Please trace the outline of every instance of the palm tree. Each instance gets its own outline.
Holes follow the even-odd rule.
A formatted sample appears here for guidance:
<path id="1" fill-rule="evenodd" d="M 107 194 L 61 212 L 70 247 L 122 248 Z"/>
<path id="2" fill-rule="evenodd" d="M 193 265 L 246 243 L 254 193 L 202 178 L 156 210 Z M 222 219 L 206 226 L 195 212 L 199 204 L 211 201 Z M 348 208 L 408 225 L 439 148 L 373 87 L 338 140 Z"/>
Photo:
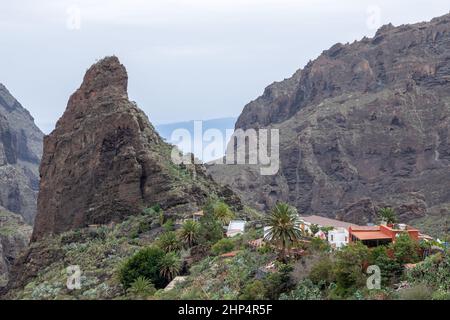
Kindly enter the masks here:
<path id="1" fill-rule="evenodd" d="M 195 220 L 188 220 L 186 221 L 185 221 L 182 227 L 179 232 L 179 236 L 182 242 L 184 242 L 188 247 L 192 247 L 197 241 L 199 237 L 200 225 L 199 223 L 194 221 Z"/>
<path id="2" fill-rule="evenodd" d="M 280 202 L 276 204 L 269 215 L 264 219 L 265 225 L 270 228 L 265 236 L 265 240 L 274 243 L 282 248 L 282 258 L 284 261 L 287 255 L 287 250 L 290 248 L 301 239 L 301 232 L 299 218 L 296 209 L 285 203 Z"/>
<path id="3" fill-rule="evenodd" d="M 158 241 L 159 247 L 165 251 L 166 253 L 180 249 L 180 243 L 175 232 L 171 231 L 163 233 L 159 238 Z"/>
<path id="4" fill-rule="evenodd" d="M 381 221 L 386 223 L 389 224 L 393 224 L 397 222 L 397 217 L 395 212 L 392 208 L 386 207 L 385 208 L 381 208 L 378 212 L 378 216 Z"/>
<path id="5" fill-rule="evenodd" d="M 182 264 L 181 260 L 178 255 L 174 252 L 169 252 L 161 259 L 159 265 L 160 275 L 165 278 L 169 281 L 170 281 L 179 274 L 182 266 Z"/>
<path id="6" fill-rule="evenodd" d="M 223 224 L 221 225 L 227 225 L 235 216 L 234 214 L 226 203 L 222 202 L 218 202 L 214 207 L 214 214 L 217 220 Z"/>

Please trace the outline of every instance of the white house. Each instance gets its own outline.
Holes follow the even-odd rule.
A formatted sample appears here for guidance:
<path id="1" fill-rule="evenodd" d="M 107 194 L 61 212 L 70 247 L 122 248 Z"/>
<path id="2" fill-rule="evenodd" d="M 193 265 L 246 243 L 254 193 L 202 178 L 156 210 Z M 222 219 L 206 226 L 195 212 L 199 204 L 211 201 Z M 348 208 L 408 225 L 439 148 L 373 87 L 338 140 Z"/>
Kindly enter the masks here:
<path id="1" fill-rule="evenodd" d="M 332 247 L 336 248 L 340 248 L 346 245 L 349 241 L 349 235 L 348 228 L 351 226 L 356 226 L 355 224 L 333 219 L 315 215 L 305 216 L 300 217 L 301 226 L 304 231 L 310 232 L 311 226 L 316 225 L 320 228 L 326 227 L 328 228 L 332 228 L 332 230 L 328 231 L 328 236 L 326 239 Z M 325 234 L 321 231 L 317 233 L 317 236 L 323 239 Z"/>
<path id="2" fill-rule="evenodd" d="M 335 248 L 340 248 L 346 245 L 349 241 L 349 234 L 348 229 L 342 228 L 338 228 L 332 230 L 328 232 L 328 239 L 327 239 L 331 246 Z"/>
<path id="3" fill-rule="evenodd" d="M 226 233 L 227 237 L 231 237 L 235 236 L 239 234 L 243 234 L 245 230 L 246 221 L 242 220 L 232 220 L 228 226 L 227 231 Z"/>

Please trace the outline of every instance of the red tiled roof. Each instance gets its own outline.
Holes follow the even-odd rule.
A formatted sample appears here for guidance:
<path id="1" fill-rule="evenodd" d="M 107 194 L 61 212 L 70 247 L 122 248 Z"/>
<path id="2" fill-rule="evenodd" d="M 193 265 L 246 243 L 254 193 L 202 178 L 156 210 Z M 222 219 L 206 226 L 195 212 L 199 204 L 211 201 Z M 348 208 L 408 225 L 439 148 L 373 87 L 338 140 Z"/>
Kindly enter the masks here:
<path id="1" fill-rule="evenodd" d="M 380 227 L 378 226 L 352 226 L 352 231 L 379 231 L 380 229 Z"/>
<path id="2" fill-rule="evenodd" d="M 225 258 L 231 257 L 235 257 L 239 252 L 240 251 L 234 251 L 220 255 L 220 257 Z"/>
<path id="3" fill-rule="evenodd" d="M 353 235 L 360 240 L 371 240 L 388 239 L 392 239 L 391 237 L 387 235 L 382 232 L 378 231 L 352 231 L 352 235 Z"/>

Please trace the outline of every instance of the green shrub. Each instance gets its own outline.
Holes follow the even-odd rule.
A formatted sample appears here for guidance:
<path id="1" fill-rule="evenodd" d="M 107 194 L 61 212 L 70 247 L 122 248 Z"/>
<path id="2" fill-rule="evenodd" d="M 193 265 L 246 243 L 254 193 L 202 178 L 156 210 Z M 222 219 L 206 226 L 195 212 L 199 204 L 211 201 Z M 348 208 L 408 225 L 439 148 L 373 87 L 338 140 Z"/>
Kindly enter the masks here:
<path id="1" fill-rule="evenodd" d="M 331 250 L 331 248 L 328 242 L 325 240 L 320 239 L 320 238 L 315 237 L 311 239 L 309 246 L 312 251 L 321 252 L 330 252 Z"/>
<path id="2" fill-rule="evenodd" d="M 322 294 L 319 285 L 314 284 L 310 279 L 304 279 L 296 285 L 295 289 L 287 293 L 281 294 L 280 300 L 322 300 Z"/>
<path id="3" fill-rule="evenodd" d="M 119 272 L 120 281 L 126 289 L 130 288 L 133 283 L 140 277 L 143 277 L 149 280 L 154 284 L 156 288 L 163 288 L 167 282 L 160 274 L 160 261 L 165 255 L 164 251 L 160 248 L 152 246 L 140 250 L 125 262 Z"/>
<path id="4" fill-rule="evenodd" d="M 407 234 L 402 234 L 397 237 L 395 242 L 390 245 L 391 249 L 395 252 L 394 253 L 395 258 L 400 264 L 413 263 L 419 262 L 420 258 L 418 253 L 420 249 L 418 242 L 413 239 Z"/>
<path id="5" fill-rule="evenodd" d="M 233 251 L 233 250 L 235 247 L 234 241 L 232 239 L 226 238 L 220 239 L 217 243 L 212 246 L 211 251 L 213 254 L 218 255 Z"/>
<path id="6" fill-rule="evenodd" d="M 244 300 L 263 300 L 265 297 L 265 288 L 263 282 L 259 280 L 256 280 L 252 282 L 247 284 L 243 290 L 241 295 L 240 295 L 239 299 Z"/>
<path id="7" fill-rule="evenodd" d="M 437 290 L 432 295 L 432 300 L 450 300 L 450 293 L 449 291 Z"/>
<path id="8" fill-rule="evenodd" d="M 213 215 L 209 214 L 205 214 L 200 220 L 199 238 L 198 243 L 206 246 L 210 246 L 218 241 L 223 238 L 224 234 L 224 230 L 220 222 L 215 219 Z"/>
<path id="9" fill-rule="evenodd" d="M 359 242 L 348 245 L 336 253 L 335 271 L 336 275 L 336 288 L 334 293 L 344 298 L 353 295 L 356 290 L 365 286 L 366 282 L 366 274 L 364 274 L 364 267 L 369 260 L 369 250 L 366 246 Z"/>
<path id="10" fill-rule="evenodd" d="M 388 253 L 388 248 L 385 246 L 380 246 L 372 249 L 370 255 L 370 265 L 376 265 L 380 268 L 382 285 L 388 286 L 398 280 L 402 273 L 402 265 L 396 260 L 390 257 Z"/>
<path id="11" fill-rule="evenodd" d="M 292 266 L 284 264 L 280 264 L 278 268 L 279 270 L 278 272 L 272 273 L 267 276 L 263 280 L 265 291 L 266 298 L 270 300 L 278 300 L 281 294 L 285 293 L 293 289 L 293 285 L 291 280 L 290 275 L 293 269 Z"/>
<path id="12" fill-rule="evenodd" d="M 313 284 L 317 285 L 321 284 L 327 286 L 332 283 L 336 281 L 336 276 L 334 270 L 334 264 L 329 256 L 324 256 L 312 267 L 310 272 L 309 277 Z"/>
<path id="13" fill-rule="evenodd" d="M 441 253 L 427 257 L 423 262 L 418 263 L 414 268 L 406 273 L 408 282 L 413 283 L 423 283 L 431 287 L 445 291 L 450 291 L 450 256 L 448 253 L 442 254 Z"/>
<path id="14" fill-rule="evenodd" d="M 138 226 L 137 233 L 140 234 L 147 232 L 151 230 L 151 221 L 141 221 Z"/>
<path id="15" fill-rule="evenodd" d="M 130 288 L 128 288 L 127 293 L 133 298 L 144 299 L 148 297 L 153 295 L 156 291 L 155 287 L 154 286 L 151 282 L 151 281 L 144 277 L 139 277 L 132 283 Z"/>
<path id="16" fill-rule="evenodd" d="M 167 220 L 162 226 L 164 231 L 167 232 L 174 231 L 175 229 L 175 225 L 173 220 L 171 219 Z"/>
<path id="17" fill-rule="evenodd" d="M 162 210 L 159 204 L 158 204 L 151 207 L 145 208 L 143 211 L 144 215 L 150 215 L 156 217 L 158 217 L 160 212 L 162 212 Z"/>
<path id="18" fill-rule="evenodd" d="M 417 285 L 410 288 L 404 289 L 399 293 L 399 299 L 402 300 L 431 300 L 431 299 L 433 295 L 433 290 L 429 287 L 422 284 L 418 285 Z"/>

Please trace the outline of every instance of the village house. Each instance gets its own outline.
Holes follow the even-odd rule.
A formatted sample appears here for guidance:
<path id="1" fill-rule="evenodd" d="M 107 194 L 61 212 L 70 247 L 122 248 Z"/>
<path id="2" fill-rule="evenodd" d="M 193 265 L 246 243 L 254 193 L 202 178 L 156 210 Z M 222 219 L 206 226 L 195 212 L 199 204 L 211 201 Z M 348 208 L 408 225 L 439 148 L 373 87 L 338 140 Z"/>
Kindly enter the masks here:
<path id="1" fill-rule="evenodd" d="M 340 248 L 346 245 L 349 241 L 349 227 L 357 227 L 357 225 L 343 221 L 337 220 L 315 215 L 309 216 L 300 216 L 300 226 L 303 231 L 311 233 L 311 226 L 316 225 L 320 228 L 332 228 L 327 235 L 321 230 L 313 235 L 328 241 L 330 245 L 334 248 Z"/>
<path id="2" fill-rule="evenodd" d="M 246 221 L 242 220 L 232 220 L 229 224 L 227 229 L 226 236 L 229 237 L 233 237 L 240 234 L 243 234 L 245 230 Z"/>
<path id="3" fill-rule="evenodd" d="M 389 225 L 369 226 L 350 226 L 348 231 L 349 233 L 349 242 L 353 242 L 360 241 L 364 244 L 369 247 L 373 247 L 381 245 L 385 245 L 395 241 L 397 236 L 403 233 L 407 233 L 412 239 L 419 240 L 420 236 L 419 230 L 405 224 L 393 224 Z"/>

